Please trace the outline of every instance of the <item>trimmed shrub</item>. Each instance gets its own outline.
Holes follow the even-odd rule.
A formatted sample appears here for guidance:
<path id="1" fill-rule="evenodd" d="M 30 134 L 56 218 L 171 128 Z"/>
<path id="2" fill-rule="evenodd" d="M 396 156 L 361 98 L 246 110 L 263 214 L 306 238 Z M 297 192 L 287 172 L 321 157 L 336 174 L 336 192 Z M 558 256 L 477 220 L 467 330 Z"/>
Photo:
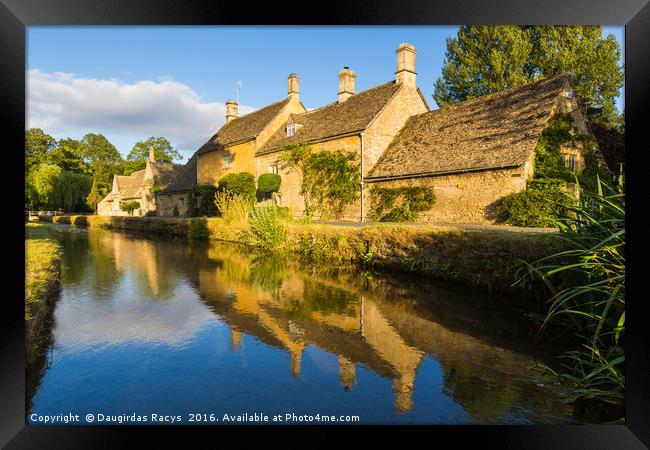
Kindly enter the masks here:
<path id="1" fill-rule="evenodd" d="M 546 180 L 530 180 L 526 190 L 510 194 L 503 198 L 498 207 L 498 212 L 500 221 L 516 226 L 527 227 L 537 227 L 541 228 L 558 226 L 558 218 L 565 215 L 571 199 L 564 191 L 564 181 L 556 179 L 548 179 Z"/>
<path id="2" fill-rule="evenodd" d="M 278 192 L 281 185 L 281 179 L 280 175 L 272 173 L 264 173 L 259 176 L 258 181 L 258 191 L 265 193 L 271 193 Z"/>
<path id="3" fill-rule="evenodd" d="M 435 203 L 436 199 L 432 188 L 424 186 L 416 186 L 412 187 L 386 188 L 374 187 L 371 192 L 373 205 L 373 209 L 371 213 L 371 219 L 383 222 L 409 222 L 416 221 L 419 217 L 419 213 L 430 209 Z"/>
<path id="4" fill-rule="evenodd" d="M 188 202 L 189 214 L 194 217 L 201 216 L 216 216 L 218 212 L 215 203 L 215 195 L 218 190 L 215 186 L 209 185 L 195 185 L 193 188 L 188 197 Z"/>
<path id="5" fill-rule="evenodd" d="M 226 190 L 234 194 L 238 194 L 254 203 L 256 190 L 255 185 L 255 179 L 253 174 L 246 172 L 239 173 L 232 173 L 225 176 L 218 181 L 218 190 Z"/>
<path id="6" fill-rule="evenodd" d="M 130 215 L 132 215 L 134 210 L 139 208 L 141 204 L 137 201 L 126 201 L 128 202 L 123 202 L 119 205 L 121 210 L 126 212 Z"/>

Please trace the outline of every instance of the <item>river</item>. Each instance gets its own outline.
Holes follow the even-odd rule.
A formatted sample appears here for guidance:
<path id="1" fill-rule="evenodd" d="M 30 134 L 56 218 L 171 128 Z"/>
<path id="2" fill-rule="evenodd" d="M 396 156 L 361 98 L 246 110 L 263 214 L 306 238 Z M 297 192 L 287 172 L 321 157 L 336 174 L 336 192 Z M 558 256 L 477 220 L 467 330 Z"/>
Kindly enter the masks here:
<path id="1" fill-rule="evenodd" d="M 395 274 L 301 264 L 296 259 L 259 254 L 234 244 L 192 244 L 184 240 L 61 225 L 49 225 L 27 230 L 26 239 L 45 234 L 59 241 L 63 247 L 62 284 L 53 314 L 52 343 L 41 363 L 28 372 L 27 421 L 34 424 L 37 416 L 73 414 L 93 414 L 95 423 L 132 416 L 173 418 L 184 423 L 225 423 L 224 415 L 245 421 L 266 416 L 269 424 L 278 417 L 293 423 L 321 423 L 322 417 L 358 416 L 358 423 L 477 424 L 571 423 L 572 408 L 561 403 L 555 389 L 529 381 L 530 368 L 536 361 L 551 362 L 556 350 L 533 345 L 535 327 L 522 307 L 523 300 L 498 298 L 461 286 Z"/>

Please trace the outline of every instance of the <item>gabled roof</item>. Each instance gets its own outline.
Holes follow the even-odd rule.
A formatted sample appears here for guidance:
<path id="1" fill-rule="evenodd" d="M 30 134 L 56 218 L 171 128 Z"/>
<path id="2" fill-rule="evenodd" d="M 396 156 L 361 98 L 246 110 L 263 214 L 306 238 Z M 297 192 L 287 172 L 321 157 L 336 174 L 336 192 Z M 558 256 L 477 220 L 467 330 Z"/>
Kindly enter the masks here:
<path id="1" fill-rule="evenodd" d="M 336 102 L 314 110 L 299 114 L 291 114 L 291 121 L 299 125 L 295 134 L 289 138 L 286 134 L 284 126 L 273 134 L 269 140 L 256 154 L 260 154 L 272 152 L 288 144 L 308 143 L 336 136 L 348 134 L 365 130 L 398 90 L 401 86 L 393 81 L 386 83 L 353 95 L 341 103 Z"/>
<path id="2" fill-rule="evenodd" d="M 192 156 L 185 165 L 180 167 L 180 169 L 176 171 L 176 175 L 167 186 L 167 187 L 159 192 L 163 194 L 168 194 L 174 192 L 182 192 L 191 190 L 197 183 L 197 160 L 198 150 Z"/>
<path id="3" fill-rule="evenodd" d="M 570 83 L 570 77 L 564 74 L 537 82 L 469 100 L 455 105 L 412 116 L 391 143 L 369 174 L 368 179 L 376 178 L 407 177 L 413 175 L 438 174 L 520 166 L 525 163 L 532 154 L 551 113 L 557 98 L 566 83 Z"/>
<path id="4" fill-rule="evenodd" d="M 254 139 L 264 128 L 280 111 L 290 100 L 287 98 L 245 115 L 239 117 L 222 126 L 196 153 L 200 154 L 212 151 L 237 142 L 242 142 Z"/>
<path id="5" fill-rule="evenodd" d="M 134 198 L 138 197 L 138 192 L 143 183 L 144 177 L 145 169 L 144 169 L 134 172 L 130 175 L 126 176 L 119 175 L 115 175 L 115 181 L 117 185 L 118 191 L 122 198 Z"/>

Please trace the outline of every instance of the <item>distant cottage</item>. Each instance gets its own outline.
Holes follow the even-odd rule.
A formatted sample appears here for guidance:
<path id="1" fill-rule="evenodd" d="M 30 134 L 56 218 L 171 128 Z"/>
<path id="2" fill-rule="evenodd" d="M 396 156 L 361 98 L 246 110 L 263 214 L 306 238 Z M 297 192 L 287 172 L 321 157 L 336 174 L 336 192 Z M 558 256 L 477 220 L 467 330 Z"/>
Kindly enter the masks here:
<path id="1" fill-rule="evenodd" d="M 128 176 L 114 175 L 111 192 L 99 202 L 97 211 L 99 215 L 112 216 L 128 215 L 128 213 L 121 210 L 121 203 L 129 201 L 137 201 L 141 206 L 133 211 L 133 215 L 142 216 L 156 212 L 156 191 L 165 187 L 173 180 L 182 167 L 176 164 L 155 161 L 153 147 L 149 153 L 144 169 L 134 172 Z"/>
<path id="2" fill-rule="evenodd" d="M 575 135 L 593 135 L 580 108 L 569 76 L 562 75 L 431 111 L 416 83 L 416 48 L 409 44 L 401 44 L 397 50 L 396 72 L 393 80 L 357 93 L 355 89 L 356 74 L 347 67 L 339 72 L 338 101 L 310 111 L 300 101 L 298 75 L 289 74 L 287 98 L 245 115 L 238 117 L 238 103 L 233 101 L 226 102 L 226 123 L 203 145 L 198 149 L 183 168 L 173 171 L 174 177 L 156 196 L 155 208 L 159 216 L 189 215 L 190 193 L 195 185 L 217 185 L 219 180 L 229 173 L 250 172 L 257 177 L 264 173 L 277 173 L 283 179 L 275 201 L 288 208 L 297 216 L 305 215 L 305 203 L 300 194 L 300 175 L 282 166 L 279 157 L 287 144 L 309 144 L 314 151 L 341 150 L 355 152 L 359 157 L 362 180 L 359 200 L 346 208 L 340 220 L 366 222 L 371 215 L 373 187 L 429 186 L 435 194 L 436 202 L 430 210 L 421 213 L 420 220 L 429 222 L 494 223 L 497 204 L 505 195 L 525 189 L 527 181 L 535 174 L 533 164 L 536 145 L 550 118 L 556 113 L 571 114 Z M 566 166 L 577 172 L 584 168 L 585 161 L 583 145 L 578 142 L 561 149 Z M 142 186 L 135 173 L 133 181 L 126 182 L 117 175 L 113 186 L 119 190 L 121 185 Z M 112 199 L 128 198 L 118 192 Z M 145 210 L 153 205 L 147 200 Z"/>

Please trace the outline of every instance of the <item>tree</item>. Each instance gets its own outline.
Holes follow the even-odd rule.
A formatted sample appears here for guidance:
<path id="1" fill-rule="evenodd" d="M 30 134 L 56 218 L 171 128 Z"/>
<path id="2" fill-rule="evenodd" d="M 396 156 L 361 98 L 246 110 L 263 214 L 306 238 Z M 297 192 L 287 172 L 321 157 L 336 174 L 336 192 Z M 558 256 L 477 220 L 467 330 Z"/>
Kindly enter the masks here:
<path id="1" fill-rule="evenodd" d="M 82 138 L 80 151 L 83 159 L 91 168 L 99 189 L 106 191 L 110 188 L 113 173 L 118 173 L 122 165 L 122 157 L 116 148 L 101 134 L 88 133 Z"/>
<path id="2" fill-rule="evenodd" d="M 47 154 L 47 162 L 59 166 L 62 170 L 80 174 L 90 174 L 91 170 L 90 166 L 84 162 L 81 151 L 81 143 L 75 139 L 65 138 L 58 141 L 55 147 Z"/>
<path id="3" fill-rule="evenodd" d="M 179 161 L 183 158 L 172 146 L 170 142 L 165 137 L 150 137 L 147 139 L 136 143 L 128 155 L 125 162 L 123 174 L 128 175 L 133 172 L 144 168 L 147 159 L 149 155 L 150 148 L 154 148 L 154 156 L 156 161 L 167 162 Z"/>
<path id="4" fill-rule="evenodd" d="M 570 73 L 578 95 L 590 120 L 603 122 L 615 126 L 621 122 L 615 106 L 615 101 L 623 84 L 623 70 L 618 64 L 620 48 L 613 35 L 602 38 L 602 26 L 464 26 L 459 29 L 457 37 L 447 39 L 447 50 L 441 77 L 435 83 L 434 99 L 439 106 L 454 104 L 468 99 L 528 83 L 563 73 Z"/>
<path id="5" fill-rule="evenodd" d="M 92 179 L 89 175 L 75 173 L 67 171 L 63 171 L 60 176 L 56 178 L 51 195 L 51 201 L 54 207 L 62 209 L 67 212 L 83 212 L 87 210 L 86 199 L 91 189 Z"/>
<path id="6" fill-rule="evenodd" d="M 120 205 L 121 210 L 127 212 L 128 212 L 129 215 L 133 215 L 133 211 L 138 208 L 140 207 L 140 203 L 137 201 L 125 201 L 127 202 L 122 202 Z"/>
<path id="7" fill-rule="evenodd" d="M 52 137 L 43 132 L 43 130 L 38 128 L 29 128 L 25 134 L 25 175 L 27 176 L 31 169 L 41 163 L 46 162 L 46 157 L 48 153 L 56 144 L 56 140 Z"/>
<path id="8" fill-rule="evenodd" d="M 92 210 L 96 212 L 98 203 L 103 199 L 105 192 L 103 192 L 99 189 L 97 181 L 94 177 L 93 180 L 92 185 L 88 195 L 86 199 L 87 204 L 92 208 Z"/>
<path id="9" fill-rule="evenodd" d="M 30 170 L 27 181 L 35 193 L 36 195 L 36 201 L 34 206 L 53 206 L 53 201 L 52 194 L 57 178 L 61 175 L 62 171 L 58 166 L 52 164 L 42 163 Z"/>

